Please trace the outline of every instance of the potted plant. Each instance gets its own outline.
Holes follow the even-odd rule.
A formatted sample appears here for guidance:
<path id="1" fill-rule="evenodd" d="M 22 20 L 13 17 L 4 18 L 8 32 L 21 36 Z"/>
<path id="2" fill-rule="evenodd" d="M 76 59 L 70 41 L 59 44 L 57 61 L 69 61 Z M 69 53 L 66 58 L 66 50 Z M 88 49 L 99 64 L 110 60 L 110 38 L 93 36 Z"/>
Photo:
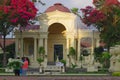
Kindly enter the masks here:
<path id="1" fill-rule="evenodd" d="M 41 73 L 42 71 L 42 64 L 41 63 L 45 60 L 39 57 L 37 60 L 40 66 L 39 72 Z"/>
<path id="2" fill-rule="evenodd" d="M 74 48 L 75 47 L 70 47 L 69 50 L 69 54 L 67 55 L 69 58 L 69 64 L 72 64 L 71 63 L 72 58 L 75 62 L 76 58 L 76 52 Z M 71 66 L 72 65 L 70 65 L 70 66 Z"/>
<path id="3" fill-rule="evenodd" d="M 84 56 L 88 56 L 90 54 L 87 49 L 84 49 L 81 54 Z"/>
<path id="4" fill-rule="evenodd" d="M 41 67 L 42 64 L 41 63 L 45 60 L 41 58 L 38 58 L 37 60 Z"/>
<path id="5" fill-rule="evenodd" d="M 39 50 L 38 50 L 40 57 L 44 59 L 45 55 L 45 50 L 43 46 L 39 47 Z"/>
<path id="6" fill-rule="evenodd" d="M 20 74 L 20 70 L 23 63 L 23 62 L 19 60 L 16 60 L 9 62 L 8 65 L 9 68 L 13 69 L 13 71 L 15 75 L 15 76 L 19 76 Z"/>
<path id="7" fill-rule="evenodd" d="M 37 60 L 40 66 L 39 72 L 41 73 L 42 72 L 42 68 L 43 68 L 41 63 L 44 62 L 44 58 L 48 55 L 45 55 L 45 50 L 43 46 L 39 47 L 39 51 L 38 49 L 39 54 L 39 58 Z"/>
<path id="8" fill-rule="evenodd" d="M 110 64 L 110 58 L 111 56 L 109 52 L 103 52 L 102 55 L 101 59 L 101 63 L 102 63 L 104 68 L 109 68 Z"/>
<path id="9" fill-rule="evenodd" d="M 83 68 L 82 63 L 82 62 L 84 59 L 83 55 L 80 54 L 79 60 L 81 63 L 81 70 Z"/>
<path id="10" fill-rule="evenodd" d="M 66 68 L 66 60 L 63 59 L 59 61 L 62 63 L 63 63 L 62 70 L 62 72 L 65 72 Z"/>

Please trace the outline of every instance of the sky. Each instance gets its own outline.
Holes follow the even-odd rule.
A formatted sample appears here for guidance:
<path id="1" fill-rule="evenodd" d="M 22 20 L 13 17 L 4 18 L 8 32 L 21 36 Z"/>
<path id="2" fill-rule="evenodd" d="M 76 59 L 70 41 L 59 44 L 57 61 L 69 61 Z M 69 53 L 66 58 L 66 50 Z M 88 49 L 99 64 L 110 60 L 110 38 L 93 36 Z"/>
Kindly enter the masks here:
<path id="1" fill-rule="evenodd" d="M 40 3 L 36 3 L 36 7 L 37 7 L 40 13 L 42 13 L 49 7 L 55 4 L 56 3 L 60 3 L 64 5 L 66 7 L 70 9 L 75 8 L 80 8 L 78 9 L 85 8 L 87 6 L 93 6 L 92 1 L 93 0 L 41 0 L 42 2 L 46 4 L 47 5 L 42 6 Z M 9 38 L 13 37 L 13 35 L 11 32 L 8 36 L 7 34 L 7 38 Z"/>
<path id="2" fill-rule="evenodd" d="M 43 12 L 49 7 L 55 4 L 56 3 L 61 3 L 66 7 L 70 9 L 73 8 L 80 8 L 78 9 L 83 8 L 84 8 L 89 5 L 89 6 L 93 6 L 92 1 L 94 0 L 40 0 L 46 4 L 47 5 L 43 6 L 39 3 L 36 3 L 37 7 L 41 13 Z"/>

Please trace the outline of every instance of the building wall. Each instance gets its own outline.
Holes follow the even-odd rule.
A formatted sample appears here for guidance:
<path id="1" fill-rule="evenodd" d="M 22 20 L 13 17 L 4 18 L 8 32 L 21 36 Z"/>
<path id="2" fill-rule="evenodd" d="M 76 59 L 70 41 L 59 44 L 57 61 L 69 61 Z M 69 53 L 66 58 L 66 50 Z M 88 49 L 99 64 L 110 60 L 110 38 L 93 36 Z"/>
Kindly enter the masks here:
<path id="1" fill-rule="evenodd" d="M 91 54 L 93 54 L 93 50 L 95 46 L 97 46 L 99 39 L 99 33 L 93 30 L 78 29 L 76 28 L 76 18 L 77 16 L 71 13 L 67 13 L 58 11 L 57 10 L 52 12 L 46 13 L 43 14 L 38 17 L 40 22 L 40 29 L 36 31 L 30 32 L 29 33 L 25 32 L 21 33 L 23 34 L 22 38 L 25 38 L 23 39 L 24 45 L 24 52 L 27 56 L 29 50 L 28 49 L 30 44 L 33 45 L 34 50 L 33 53 L 33 63 L 37 63 L 38 53 L 38 49 L 41 45 L 42 46 L 45 48 L 45 55 L 47 55 L 47 57 L 44 62 L 44 65 L 47 65 L 47 62 L 54 62 L 54 45 L 57 44 L 62 44 L 63 46 L 63 59 L 67 61 L 67 63 L 69 63 L 69 60 L 67 56 L 69 53 L 69 49 L 70 47 L 74 47 L 77 51 L 78 52 L 77 57 L 79 58 L 80 54 L 79 55 L 81 48 L 81 44 L 80 42 L 82 38 L 88 38 L 88 37 L 92 39 L 90 50 L 91 48 Z M 21 39 L 21 36 L 19 32 L 17 33 L 16 34 L 16 38 L 17 38 Z M 78 44 L 76 44 L 76 39 L 78 40 Z M 89 58 L 90 59 L 93 55 L 90 55 Z M 31 60 L 31 56 L 29 54 L 29 56 Z M 77 25 L 77 26 L 81 26 L 82 25 Z M 79 63 L 79 59 L 78 60 L 78 65 Z M 16 51 L 18 52 L 17 48 Z M 68 65 L 70 64 L 66 64 Z M 21 51 L 22 53 L 22 50 Z"/>
<path id="2" fill-rule="evenodd" d="M 66 50 L 65 52 L 66 48 L 66 41 L 65 37 L 62 36 L 64 35 L 58 34 L 59 35 L 52 34 L 54 35 L 49 35 L 48 42 L 48 61 L 51 62 L 51 61 L 54 62 L 54 45 L 57 44 L 62 44 L 63 46 L 63 59 L 66 59 Z"/>

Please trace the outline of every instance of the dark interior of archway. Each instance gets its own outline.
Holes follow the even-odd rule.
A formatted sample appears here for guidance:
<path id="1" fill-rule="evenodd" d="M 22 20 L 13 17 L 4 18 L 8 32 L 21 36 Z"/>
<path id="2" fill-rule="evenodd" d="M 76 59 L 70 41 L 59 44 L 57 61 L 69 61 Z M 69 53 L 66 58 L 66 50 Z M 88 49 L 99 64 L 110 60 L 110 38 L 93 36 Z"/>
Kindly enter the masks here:
<path id="1" fill-rule="evenodd" d="M 64 26 L 65 25 L 63 25 L 59 23 L 55 23 L 51 25 L 48 30 L 50 34 L 55 34 L 53 33 L 59 34 L 66 30 Z"/>

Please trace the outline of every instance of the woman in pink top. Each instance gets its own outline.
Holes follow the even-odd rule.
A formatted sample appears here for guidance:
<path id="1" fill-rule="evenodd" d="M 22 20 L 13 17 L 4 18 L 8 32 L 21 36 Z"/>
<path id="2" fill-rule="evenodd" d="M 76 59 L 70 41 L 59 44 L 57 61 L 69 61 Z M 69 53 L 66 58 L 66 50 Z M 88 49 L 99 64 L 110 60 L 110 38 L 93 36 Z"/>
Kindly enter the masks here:
<path id="1" fill-rule="evenodd" d="M 26 75 L 28 68 L 28 61 L 26 57 L 25 57 L 23 62 L 22 69 L 22 75 L 25 76 L 26 76 Z"/>

